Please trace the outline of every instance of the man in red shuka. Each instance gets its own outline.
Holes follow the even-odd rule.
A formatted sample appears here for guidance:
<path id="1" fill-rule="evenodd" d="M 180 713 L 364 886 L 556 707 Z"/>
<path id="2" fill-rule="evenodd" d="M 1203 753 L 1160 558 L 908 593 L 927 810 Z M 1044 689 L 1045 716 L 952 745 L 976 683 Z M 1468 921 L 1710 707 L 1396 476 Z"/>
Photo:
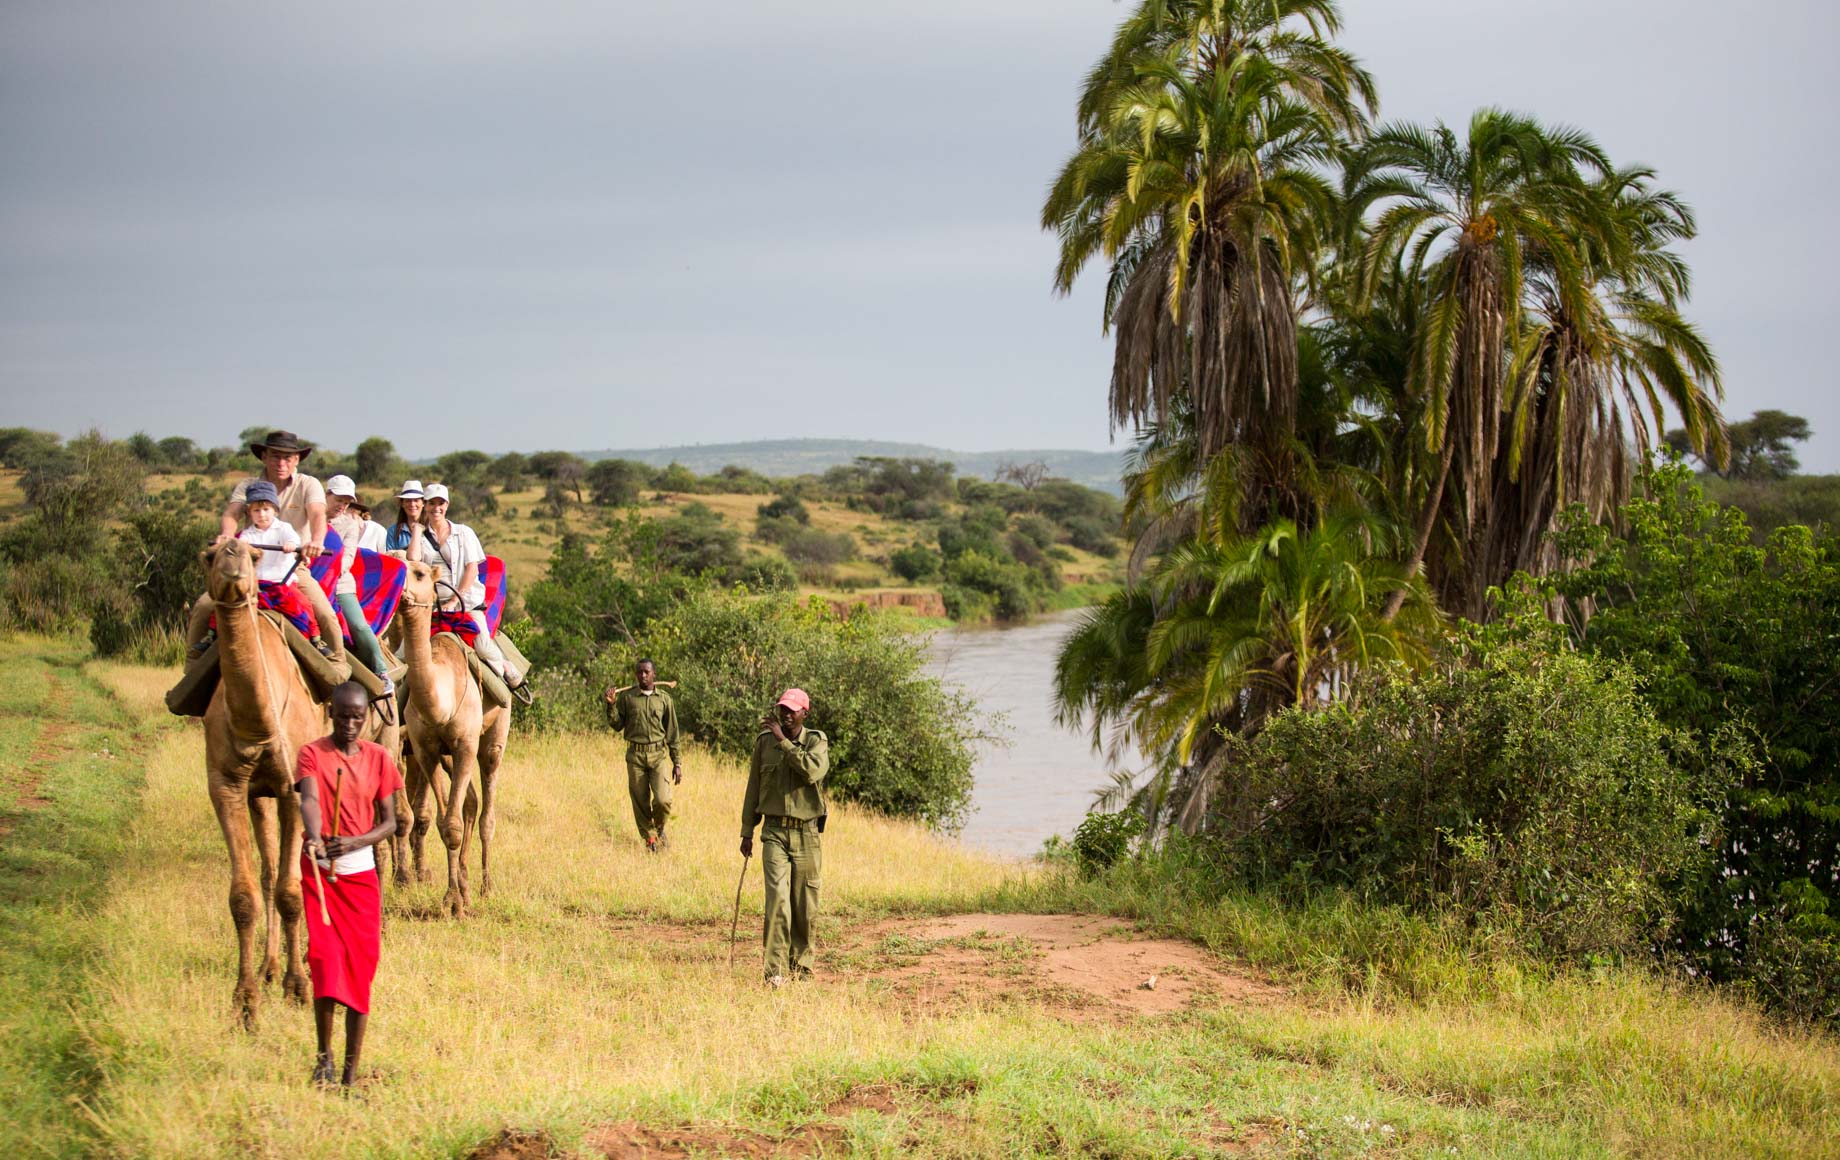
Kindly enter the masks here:
<path id="1" fill-rule="evenodd" d="M 300 748 L 296 774 L 304 833 L 302 880 L 308 936 L 307 961 L 312 982 L 318 1053 L 311 1080 L 325 1086 L 335 1082 L 331 1044 L 336 1006 L 346 1006 L 346 1042 L 341 1083 L 349 1086 L 354 1080 L 366 1028 L 372 985 L 380 953 L 381 898 L 373 847 L 397 827 L 391 795 L 403 784 L 395 762 L 382 746 L 359 738 L 370 704 L 368 692 L 354 681 L 335 688 L 331 698 L 332 734 Z M 330 923 L 321 919 L 322 893 Z"/>

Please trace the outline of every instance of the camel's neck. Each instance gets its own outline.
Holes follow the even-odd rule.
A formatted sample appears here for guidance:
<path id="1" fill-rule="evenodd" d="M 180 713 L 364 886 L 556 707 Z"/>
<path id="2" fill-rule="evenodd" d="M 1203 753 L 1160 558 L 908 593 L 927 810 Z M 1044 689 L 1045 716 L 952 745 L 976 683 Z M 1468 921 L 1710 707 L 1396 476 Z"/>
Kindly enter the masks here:
<path id="1" fill-rule="evenodd" d="M 292 675 L 265 650 L 259 616 L 252 600 L 241 607 L 228 607 L 220 603 L 216 613 L 220 683 L 235 733 L 265 745 L 280 738 L 282 705 Z"/>
<path id="2" fill-rule="evenodd" d="M 444 703 L 446 686 L 436 671 L 431 636 L 432 606 L 404 601 L 398 608 L 403 627 L 404 659 L 408 669 L 410 702 L 425 720 L 444 720 L 451 710 Z"/>

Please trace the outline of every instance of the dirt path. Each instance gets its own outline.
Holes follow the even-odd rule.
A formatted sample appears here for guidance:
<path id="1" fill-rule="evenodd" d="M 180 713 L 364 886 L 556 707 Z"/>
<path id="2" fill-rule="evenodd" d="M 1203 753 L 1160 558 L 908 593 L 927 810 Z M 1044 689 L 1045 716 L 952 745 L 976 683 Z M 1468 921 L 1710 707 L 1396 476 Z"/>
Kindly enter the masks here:
<path id="1" fill-rule="evenodd" d="M 844 929 L 822 952 L 813 986 L 857 982 L 885 988 L 917 1016 L 944 1014 L 967 1007 L 1025 1004 L 1061 1019 L 1133 1021 L 1170 1016 L 1202 1003 L 1269 1004 L 1283 1000 L 1282 990 L 1238 970 L 1187 941 L 1141 936 L 1116 919 L 1072 914 L 962 914 L 933 919 L 886 921 Z M 955 1107 L 975 1090 L 960 1086 L 946 1092 L 891 1084 L 860 1085 L 824 1108 L 824 1115 L 776 1137 L 716 1122 L 658 1126 L 631 1120 L 605 1124 L 586 1133 L 584 1154 L 616 1160 L 686 1160 L 691 1157 L 798 1158 L 837 1154 L 848 1138 L 847 1121 L 859 1115 L 920 1117 L 928 1122 L 961 1114 Z M 688 960 L 702 959 L 718 946 L 726 955 L 727 932 L 698 924 L 661 930 L 641 919 L 614 920 L 621 938 L 656 938 Z M 535 1160 L 552 1154 L 553 1142 L 541 1134 L 506 1132 L 474 1149 L 469 1160 Z M 1223 1125 L 1204 1142 L 1214 1152 L 1235 1152 L 1268 1142 L 1266 1128 Z"/>
<path id="2" fill-rule="evenodd" d="M 10 811 L 13 817 L 0 817 L 0 842 L 4 842 L 10 834 L 20 815 L 42 808 L 49 802 L 37 793 L 51 765 L 65 755 L 68 748 L 64 739 L 72 728 L 71 723 L 61 718 L 47 719 L 32 717 L 22 717 L 15 720 L 40 722 L 40 730 L 27 759 L 23 765 L 15 769 L 0 767 L 0 777 L 15 796 Z M 54 704 L 68 696 L 59 678 L 52 674 L 47 676 L 46 703 Z"/>

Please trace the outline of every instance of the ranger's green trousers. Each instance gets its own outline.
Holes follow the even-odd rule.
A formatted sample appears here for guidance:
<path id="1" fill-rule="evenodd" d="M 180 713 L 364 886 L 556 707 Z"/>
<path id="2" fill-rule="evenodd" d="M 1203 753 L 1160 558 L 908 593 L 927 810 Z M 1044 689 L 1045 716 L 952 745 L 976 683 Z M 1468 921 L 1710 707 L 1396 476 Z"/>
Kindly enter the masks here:
<path id="1" fill-rule="evenodd" d="M 822 858 L 821 837 L 812 821 L 796 827 L 777 817 L 764 818 L 761 830 L 761 851 L 765 890 L 765 912 L 763 930 L 765 977 L 810 975 L 813 962 L 812 933 L 819 903 Z"/>
<path id="2" fill-rule="evenodd" d="M 642 839 L 663 831 L 671 811 L 673 788 L 668 747 L 663 742 L 651 745 L 637 744 L 628 746 L 626 757 L 629 789 L 636 824 Z"/>

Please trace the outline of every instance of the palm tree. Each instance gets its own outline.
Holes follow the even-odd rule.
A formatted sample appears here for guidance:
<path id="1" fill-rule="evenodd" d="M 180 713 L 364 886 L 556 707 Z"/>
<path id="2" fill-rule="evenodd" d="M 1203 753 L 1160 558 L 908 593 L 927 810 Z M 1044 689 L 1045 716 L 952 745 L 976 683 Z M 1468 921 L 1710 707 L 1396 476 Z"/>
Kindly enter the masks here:
<path id="1" fill-rule="evenodd" d="M 1579 131 L 1545 129 L 1527 117 L 1486 107 L 1474 115 L 1463 138 L 1441 123 L 1431 130 L 1404 123 L 1387 124 L 1373 135 L 1346 171 L 1346 211 L 1358 220 L 1376 205 L 1384 206 L 1369 228 L 1359 273 L 1363 292 L 1372 292 L 1401 259 L 1424 284 L 1425 300 L 1414 336 L 1405 390 L 1418 402 L 1422 444 L 1436 464 L 1423 473 L 1427 485 L 1407 559 L 1410 574 L 1423 564 L 1453 473 L 1456 481 L 1459 546 L 1467 547 L 1485 516 L 1500 441 L 1510 341 L 1519 334 L 1529 248 L 1537 249 L 1555 281 L 1572 290 L 1583 276 L 1574 241 L 1587 219 L 1584 171 L 1609 172 L 1611 167 L 1596 143 Z M 1453 572 L 1459 561 L 1448 560 L 1440 571 Z M 1404 596 L 1397 596 L 1388 611 L 1394 615 Z"/>
<path id="2" fill-rule="evenodd" d="M 1168 551 L 1149 580 L 1131 586 L 1086 615 L 1066 641 L 1057 663 L 1056 694 L 1062 721 L 1090 728 L 1096 746 L 1107 736 L 1127 737 L 1146 753 L 1163 756 L 1156 789 L 1169 794 L 1177 825 L 1193 830 L 1218 779 L 1224 733 L 1253 731 L 1273 713 L 1288 707 L 1316 708 L 1358 670 L 1382 660 L 1419 665 L 1427 659 L 1439 618 L 1421 581 L 1407 576 L 1396 561 L 1398 543 L 1385 525 L 1364 513 L 1334 512 L 1310 530 L 1281 519 L 1248 535 L 1192 539 Z M 1399 588 L 1409 593 L 1400 614 L 1390 620 L 1381 616 L 1388 594 Z"/>
<path id="3" fill-rule="evenodd" d="M 1652 170 L 1634 168 L 1607 173 L 1587 188 L 1595 228 L 1576 238 L 1577 277 L 1561 277 L 1543 251 L 1529 248 L 1528 303 L 1511 365 L 1505 456 L 1494 471 L 1490 524 L 1473 550 L 1472 588 L 1495 584 L 1517 570 L 1547 571 L 1556 562 L 1547 536 L 1560 510 L 1581 503 L 1592 520 L 1609 519 L 1627 498 L 1633 463 L 1645 463 L 1670 406 L 1682 416 L 1687 442 L 1706 462 L 1721 463 L 1728 447 L 1717 400 L 1723 395 L 1718 362 L 1706 341 L 1679 312 L 1690 291 L 1689 271 L 1668 244 L 1694 236 L 1693 213 L 1676 195 L 1651 187 Z"/>
<path id="4" fill-rule="evenodd" d="M 1241 3 L 1224 0 L 1143 0 L 1089 80 L 1081 101 L 1079 146 L 1059 174 L 1043 207 L 1042 223 L 1061 237 L 1055 287 L 1064 294 L 1095 257 L 1110 263 L 1103 325 L 1116 334 L 1110 410 L 1115 427 L 1167 419 L 1180 396 L 1192 414 L 1202 458 L 1234 445 L 1270 446 L 1282 442 L 1295 423 L 1297 305 L 1292 283 L 1315 262 L 1335 200 L 1320 171 L 1363 123 L 1362 105 L 1371 106 L 1372 82 L 1352 60 L 1319 37 L 1340 25 L 1334 0 Z M 1247 478 L 1258 507 L 1262 475 Z"/>

